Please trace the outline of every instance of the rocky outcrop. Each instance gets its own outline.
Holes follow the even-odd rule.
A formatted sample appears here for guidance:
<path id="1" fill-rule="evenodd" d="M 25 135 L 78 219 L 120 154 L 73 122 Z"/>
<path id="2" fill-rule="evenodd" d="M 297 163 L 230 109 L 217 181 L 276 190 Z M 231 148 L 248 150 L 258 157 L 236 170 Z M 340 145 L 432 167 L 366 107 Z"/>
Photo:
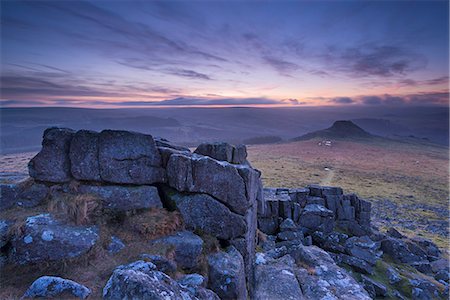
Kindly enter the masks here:
<path id="1" fill-rule="evenodd" d="M 296 223 L 301 225 L 307 232 L 311 233 L 317 231 L 321 231 L 325 233 L 331 233 L 335 227 L 340 227 L 350 232 L 355 235 L 362 236 L 370 233 L 370 214 L 371 206 L 369 202 L 359 199 L 356 195 L 352 194 L 344 195 L 342 189 L 337 187 L 327 187 L 312 185 L 306 188 L 291 189 L 277 188 L 264 188 L 264 194 L 263 201 L 258 202 L 258 220 L 259 228 L 264 232 L 268 234 L 272 234 L 278 229 L 279 219 L 283 219 L 290 218 Z"/>

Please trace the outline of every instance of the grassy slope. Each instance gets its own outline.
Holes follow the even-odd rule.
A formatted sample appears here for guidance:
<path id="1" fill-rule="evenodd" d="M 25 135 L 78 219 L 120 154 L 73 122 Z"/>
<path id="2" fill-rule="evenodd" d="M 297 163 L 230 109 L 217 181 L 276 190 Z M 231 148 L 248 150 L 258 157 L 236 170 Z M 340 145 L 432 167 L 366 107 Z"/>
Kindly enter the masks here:
<path id="1" fill-rule="evenodd" d="M 248 146 L 249 159 L 253 166 L 262 171 L 262 175 L 265 186 L 288 187 L 299 187 L 314 183 L 340 186 L 344 188 L 345 192 L 355 192 L 360 196 L 375 202 L 384 199 L 389 199 L 395 203 L 400 205 L 398 213 L 412 219 L 423 218 L 430 220 L 441 220 L 448 217 L 445 213 L 448 208 L 448 148 L 424 144 L 392 142 L 381 140 L 361 142 L 349 141 L 334 141 L 331 147 L 318 146 L 319 140 L 314 140 L 272 145 Z M 431 238 L 443 247 L 448 247 L 448 240 L 420 229 L 415 233 Z M 432 210 L 422 209 L 406 209 L 401 207 L 408 204 L 426 204 L 441 209 L 439 214 Z"/>

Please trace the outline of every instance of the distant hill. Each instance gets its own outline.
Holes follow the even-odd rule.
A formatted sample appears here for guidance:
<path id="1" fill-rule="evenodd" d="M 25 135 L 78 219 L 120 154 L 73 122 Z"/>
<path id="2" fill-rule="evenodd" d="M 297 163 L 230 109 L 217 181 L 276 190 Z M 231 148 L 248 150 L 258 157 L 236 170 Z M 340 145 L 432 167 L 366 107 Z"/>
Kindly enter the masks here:
<path id="1" fill-rule="evenodd" d="M 295 141 L 308 140 L 316 138 L 331 139 L 369 139 L 375 137 L 375 136 L 367 132 L 357 125 L 350 121 L 343 120 L 335 121 L 332 126 L 326 129 L 312 132 L 306 134 L 292 139 Z"/>
<path id="2" fill-rule="evenodd" d="M 257 136 L 259 137 L 254 137 L 246 139 L 243 140 L 242 143 L 248 145 L 265 144 L 269 144 L 278 143 L 284 140 L 281 137 L 277 136 Z"/>

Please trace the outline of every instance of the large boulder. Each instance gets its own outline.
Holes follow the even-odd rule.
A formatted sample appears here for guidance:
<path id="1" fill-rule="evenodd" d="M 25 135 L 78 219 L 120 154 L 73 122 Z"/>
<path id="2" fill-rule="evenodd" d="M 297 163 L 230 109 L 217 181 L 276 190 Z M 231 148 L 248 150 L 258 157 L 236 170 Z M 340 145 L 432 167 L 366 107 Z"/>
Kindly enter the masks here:
<path id="1" fill-rule="evenodd" d="M 163 168 L 160 154 L 151 135 L 125 131 L 105 130 L 99 134 L 98 143 L 100 175 L 103 181 L 114 183 L 133 184 L 148 184 L 164 182 L 165 178 L 165 173 Z"/>
<path id="2" fill-rule="evenodd" d="M 284 257 L 257 265 L 255 269 L 255 282 L 254 299 L 262 300 L 271 299 L 290 299 L 294 300 L 299 299 L 304 299 L 301 289 L 295 274 L 295 262 L 291 256 L 287 255 Z"/>
<path id="3" fill-rule="evenodd" d="M 385 285 L 382 284 L 366 276 L 363 275 L 361 276 L 362 282 L 365 288 L 369 293 L 372 298 L 381 297 L 385 297 L 388 295 L 388 291 Z"/>
<path id="4" fill-rule="evenodd" d="M 209 268 L 208 279 L 209 277 L 208 287 L 218 295 L 222 299 L 247 299 L 246 281 L 244 263 L 242 255 L 232 246 L 227 249 L 226 252 L 221 251 L 208 256 L 208 264 Z"/>
<path id="5" fill-rule="evenodd" d="M 220 239 L 229 240 L 244 235 L 247 229 L 244 217 L 230 211 L 226 206 L 207 194 L 195 194 L 183 195 L 178 193 L 171 197 L 176 204 L 177 210 L 180 212 L 185 224 L 188 229 L 201 231 L 212 235 Z"/>
<path id="6" fill-rule="evenodd" d="M 128 186 L 112 185 L 108 186 L 102 185 L 80 185 L 77 192 L 81 193 L 94 195 L 102 199 L 103 207 L 115 211 L 124 211 L 148 208 L 162 208 L 162 203 L 156 187 L 144 185 L 138 186 Z"/>
<path id="7" fill-rule="evenodd" d="M 73 130 L 65 128 L 49 128 L 44 131 L 41 151 L 33 158 L 31 160 L 28 165 L 29 175 L 33 178 L 39 181 L 44 181 L 58 183 L 68 182 L 72 179 L 70 167 L 71 168 L 69 156 L 70 144 L 75 133 Z"/>
<path id="8" fill-rule="evenodd" d="M 9 221 L 4 220 L 0 220 L 0 248 L 1 248 L 7 244 L 9 240 L 9 236 L 8 232 L 11 224 Z"/>
<path id="9" fill-rule="evenodd" d="M 173 247 L 175 254 L 175 260 L 178 266 L 185 269 L 193 269 L 198 265 L 200 256 L 202 252 L 203 246 L 203 240 L 198 236 L 191 232 L 187 231 L 181 231 L 169 236 L 168 236 L 155 240 L 151 241 L 152 244 L 160 244 L 165 245 L 169 247 Z"/>
<path id="10" fill-rule="evenodd" d="M 23 234 L 12 239 L 12 249 L 11 253 L 14 261 L 21 264 L 74 258 L 84 254 L 90 250 L 99 239 L 98 227 L 94 226 L 75 226 L 63 224 L 56 220 L 49 214 L 42 214 L 27 218 L 23 228 Z"/>
<path id="11" fill-rule="evenodd" d="M 71 142 L 69 155 L 71 163 L 71 170 L 73 177 L 79 180 L 96 181 L 101 181 L 99 162 L 99 133 L 87 130 L 78 130 L 75 134 Z"/>
<path id="12" fill-rule="evenodd" d="M 47 276 L 42 276 L 33 282 L 23 296 L 23 298 L 57 298 L 62 299 L 67 298 L 71 298 L 75 297 L 81 299 L 85 299 L 91 294 L 91 290 L 85 286 L 71 280 L 65 279 L 59 277 Z"/>

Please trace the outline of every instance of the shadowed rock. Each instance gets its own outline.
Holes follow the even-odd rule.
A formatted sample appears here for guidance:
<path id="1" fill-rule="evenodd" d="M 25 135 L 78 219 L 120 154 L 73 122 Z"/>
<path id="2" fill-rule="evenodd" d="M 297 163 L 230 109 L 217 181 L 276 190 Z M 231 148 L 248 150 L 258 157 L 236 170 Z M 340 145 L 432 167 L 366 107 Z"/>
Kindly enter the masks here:
<path id="1" fill-rule="evenodd" d="M 71 170 L 73 177 L 79 180 L 101 181 L 99 161 L 99 133 L 87 130 L 78 130 L 75 134 L 71 142 L 70 149 Z"/>
<path id="2" fill-rule="evenodd" d="M 58 183 L 67 182 L 71 180 L 70 161 L 69 157 L 70 143 L 75 133 L 73 130 L 64 128 L 49 128 L 44 131 L 41 151 L 29 162 L 28 167 L 30 176 L 37 180 Z"/>

